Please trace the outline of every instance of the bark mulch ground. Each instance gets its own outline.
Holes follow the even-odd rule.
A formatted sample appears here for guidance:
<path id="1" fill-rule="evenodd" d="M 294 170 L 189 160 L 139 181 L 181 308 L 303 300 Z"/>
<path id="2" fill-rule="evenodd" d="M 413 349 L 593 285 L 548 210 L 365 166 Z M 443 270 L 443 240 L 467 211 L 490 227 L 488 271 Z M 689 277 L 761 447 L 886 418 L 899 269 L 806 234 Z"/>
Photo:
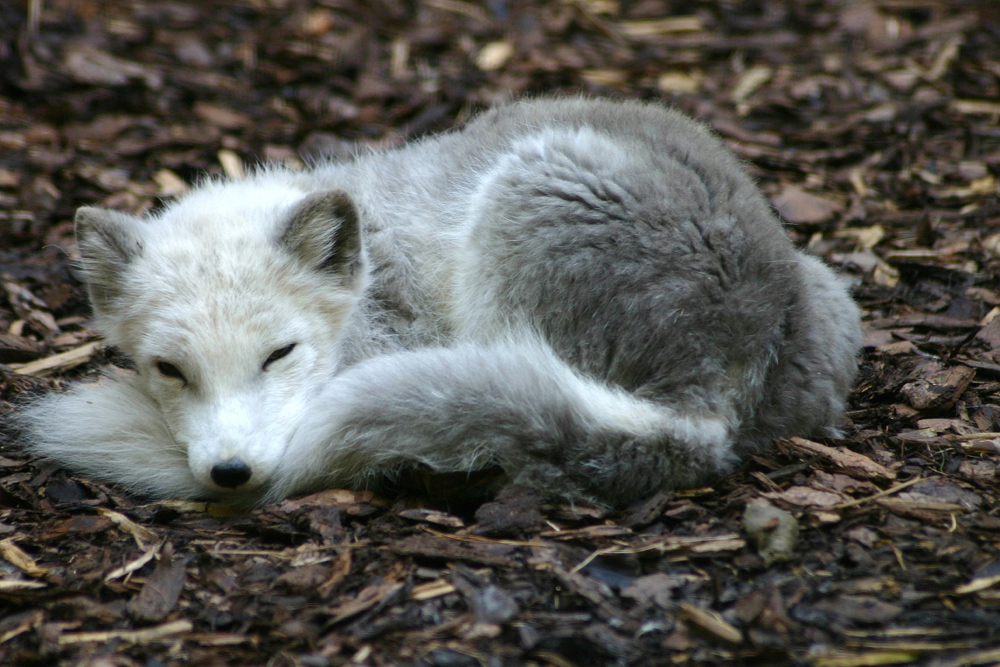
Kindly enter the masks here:
<path id="1" fill-rule="evenodd" d="M 808 664 L 825 667 L 901 664 L 1000 665 L 1000 509 L 997 472 L 1000 451 L 1000 7 L 994 0 L 770 0 L 688 3 L 653 0 L 518 1 L 403 0 L 33 0 L 0 4 L 0 391 L 4 414 L 20 396 L 93 375 L 123 361 L 95 340 L 73 263 L 72 215 L 76 206 L 98 202 L 137 214 L 184 190 L 206 172 L 235 174 L 261 159 L 300 165 L 311 155 L 348 155 L 360 146 L 388 146 L 460 123 L 476 110 L 514 95 L 569 92 L 664 100 L 707 122 L 746 161 L 799 242 L 847 275 L 865 312 L 865 354 L 841 441 L 786 440 L 708 488 L 659 494 L 621 512 L 547 504 L 515 488 L 483 503 L 443 478 L 397 495 L 333 490 L 237 514 L 204 503 L 146 501 L 22 455 L 8 426 L 0 439 L 0 664 L 121 667 L 179 665 L 390 665 Z"/>

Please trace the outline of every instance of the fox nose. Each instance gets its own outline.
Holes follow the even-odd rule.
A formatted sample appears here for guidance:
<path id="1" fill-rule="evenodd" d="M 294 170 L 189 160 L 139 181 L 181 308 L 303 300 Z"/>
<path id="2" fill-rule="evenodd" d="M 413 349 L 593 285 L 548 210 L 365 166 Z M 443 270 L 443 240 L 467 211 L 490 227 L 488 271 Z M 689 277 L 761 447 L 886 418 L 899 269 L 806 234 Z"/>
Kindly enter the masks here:
<path id="1" fill-rule="evenodd" d="M 211 477 L 213 481 L 221 487 L 232 488 L 236 488 L 249 481 L 252 475 L 252 468 L 242 460 L 234 458 L 215 464 L 211 471 Z"/>

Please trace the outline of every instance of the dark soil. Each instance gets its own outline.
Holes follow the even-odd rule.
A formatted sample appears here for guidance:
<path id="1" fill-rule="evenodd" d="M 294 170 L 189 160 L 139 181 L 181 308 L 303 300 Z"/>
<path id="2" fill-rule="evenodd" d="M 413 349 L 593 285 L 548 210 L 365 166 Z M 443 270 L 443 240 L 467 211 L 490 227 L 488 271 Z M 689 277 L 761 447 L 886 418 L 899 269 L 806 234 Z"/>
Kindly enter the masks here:
<path id="1" fill-rule="evenodd" d="M 263 159 L 298 165 L 309 155 L 348 155 L 361 146 L 388 146 L 456 125 L 492 102 L 523 94 L 579 93 L 664 100 L 712 125 L 744 160 L 785 218 L 791 236 L 849 276 L 866 317 L 865 351 L 842 442 L 784 441 L 709 488 L 658 495 L 623 511 L 551 505 L 514 488 L 483 504 L 450 479 L 421 480 L 436 491 L 382 495 L 335 490 L 238 515 L 202 502 L 148 502 L 23 455 L 8 428 L 0 438 L 0 664 L 102 666 L 544 665 L 809 664 L 824 667 L 906 664 L 946 666 L 1000 664 L 1000 316 L 1000 7 L 995 0 L 720 0 L 691 4 L 667 0 L 462 1 L 342 0 L 35 0 L 0 3 L 0 398 L 7 401 L 95 374 L 123 360 L 95 343 L 81 286 L 74 276 L 73 211 L 96 202 L 138 214 L 209 173 L 234 173 Z"/>

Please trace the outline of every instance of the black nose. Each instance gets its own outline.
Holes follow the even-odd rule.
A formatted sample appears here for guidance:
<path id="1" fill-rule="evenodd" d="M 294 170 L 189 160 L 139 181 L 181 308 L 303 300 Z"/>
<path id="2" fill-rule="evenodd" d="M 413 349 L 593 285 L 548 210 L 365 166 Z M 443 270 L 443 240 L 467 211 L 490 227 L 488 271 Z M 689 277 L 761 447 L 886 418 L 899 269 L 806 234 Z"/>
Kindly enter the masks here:
<path id="1" fill-rule="evenodd" d="M 249 481 L 252 475 L 252 468 L 240 459 L 229 459 L 213 466 L 211 473 L 212 480 L 220 486 L 228 488 L 235 488 L 240 486 Z"/>

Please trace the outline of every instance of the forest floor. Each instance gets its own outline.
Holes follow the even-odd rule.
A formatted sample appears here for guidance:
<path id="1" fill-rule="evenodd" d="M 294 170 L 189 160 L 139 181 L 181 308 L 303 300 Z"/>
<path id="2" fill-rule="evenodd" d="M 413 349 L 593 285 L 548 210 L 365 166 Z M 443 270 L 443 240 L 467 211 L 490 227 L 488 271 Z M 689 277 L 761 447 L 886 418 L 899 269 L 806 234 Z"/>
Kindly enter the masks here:
<path id="1" fill-rule="evenodd" d="M 301 166 L 307 155 L 349 156 L 360 147 L 387 147 L 462 123 L 482 107 L 523 94 L 578 93 L 664 101 L 706 122 L 745 161 L 797 241 L 846 275 L 864 312 L 866 344 L 840 441 L 785 440 L 710 487 L 657 495 L 623 511 L 549 504 L 517 490 L 484 503 L 463 499 L 451 480 L 431 479 L 432 491 L 387 495 L 335 490 L 238 513 L 200 502 L 149 502 L 20 453 L 10 425 L 0 432 L 0 664 L 101 666 L 548 665 L 801 664 L 822 667 L 910 664 L 954 666 L 1000 665 L 1000 11 L 995 0 L 625 1 L 413 0 L 35 0 L 0 4 L 0 413 L 22 396 L 95 376 L 122 360 L 96 340 L 74 266 L 73 209 L 93 202 L 138 214 L 185 190 L 205 173 L 234 175 L 263 159 Z M 765 501 L 782 511 L 762 528 L 744 525 L 744 511 Z M 790 524 L 799 527 L 797 547 L 771 539 Z"/>

